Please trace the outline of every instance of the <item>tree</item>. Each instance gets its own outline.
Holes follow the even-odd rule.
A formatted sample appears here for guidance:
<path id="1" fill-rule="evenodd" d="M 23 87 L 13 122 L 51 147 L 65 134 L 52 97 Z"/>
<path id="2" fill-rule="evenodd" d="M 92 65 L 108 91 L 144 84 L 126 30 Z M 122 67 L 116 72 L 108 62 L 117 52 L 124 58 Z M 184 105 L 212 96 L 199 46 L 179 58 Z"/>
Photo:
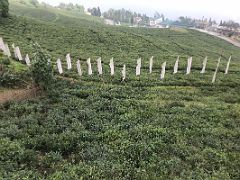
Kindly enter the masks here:
<path id="1" fill-rule="evenodd" d="M 49 61 L 50 57 L 44 53 L 40 46 L 38 44 L 34 44 L 35 53 L 34 54 L 32 63 L 31 67 L 31 71 L 32 75 L 35 85 L 36 86 L 42 89 L 42 90 L 51 91 L 53 83 L 53 72 L 51 63 Z"/>
<path id="2" fill-rule="evenodd" d="M 221 19 L 219 26 L 223 26 L 223 23 Z"/>
<path id="3" fill-rule="evenodd" d="M 97 9 L 97 16 L 100 17 L 101 17 L 101 11 L 99 7 Z"/>
<path id="4" fill-rule="evenodd" d="M 149 25 L 150 18 L 144 14 L 143 15 L 139 13 L 129 11 L 131 10 L 122 9 L 117 10 L 111 9 L 110 9 L 106 12 L 103 13 L 103 17 L 107 19 L 110 19 L 116 22 L 120 22 L 129 23 L 132 25 L 136 22 L 133 22 L 137 19 L 141 19 L 144 21 L 141 21 L 140 25 Z"/>
<path id="5" fill-rule="evenodd" d="M 154 19 L 159 19 L 161 17 L 160 13 L 156 11 L 154 14 Z"/>
<path id="6" fill-rule="evenodd" d="M 96 16 L 100 17 L 101 15 L 101 11 L 99 7 L 95 8 L 95 7 L 91 9 L 89 7 L 88 12 L 90 12 L 92 16 Z"/>
<path id="7" fill-rule="evenodd" d="M 8 17 L 9 8 L 9 4 L 8 0 L 1 0 L 0 3 L 0 12 L 2 17 Z"/>
<path id="8" fill-rule="evenodd" d="M 135 17 L 131 16 L 131 24 L 133 27 L 134 23 L 134 18 Z"/>
<path id="9" fill-rule="evenodd" d="M 30 2 L 33 6 L 37 7 L 39 4 L 38 0 L 30 0 Z"/>
<path id="10" fill-rule="evenodd" d="M 210 18 L 208 23 L 211 27 L 213 23 L 212 24 L 212 19 Z"/>

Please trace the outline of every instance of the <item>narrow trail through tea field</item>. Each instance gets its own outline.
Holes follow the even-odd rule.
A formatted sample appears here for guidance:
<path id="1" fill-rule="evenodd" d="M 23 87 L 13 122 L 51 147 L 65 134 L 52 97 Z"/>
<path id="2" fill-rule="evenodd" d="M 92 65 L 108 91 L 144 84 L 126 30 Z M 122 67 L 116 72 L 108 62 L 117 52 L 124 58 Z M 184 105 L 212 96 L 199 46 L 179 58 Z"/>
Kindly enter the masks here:
<path id="1" fill-rule="evenodd" d="M 42 93 L 41 92 L 38 88 L 31 88 L 29 89 L 8 89 L 0 90 L 0 104 L 3 104 L 7 102 L 14 101 L 21 101 L 37 97 L 38 96 Z"/>

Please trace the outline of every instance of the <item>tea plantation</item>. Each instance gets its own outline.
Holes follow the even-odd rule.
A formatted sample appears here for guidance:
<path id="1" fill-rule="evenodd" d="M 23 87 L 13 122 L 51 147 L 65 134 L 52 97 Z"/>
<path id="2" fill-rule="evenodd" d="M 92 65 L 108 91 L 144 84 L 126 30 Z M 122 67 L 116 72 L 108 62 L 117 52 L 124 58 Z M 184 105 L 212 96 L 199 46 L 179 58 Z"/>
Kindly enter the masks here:
<path id="1" fill-rule="evenodd" d="M 24 55 L 28 53 L 31 59 L 34 52 L 32 44 L 37 41 L 50 57 L 54 67 L 54 75 L 53 91 L 33 99 L 16 102 L 10 102 L 0 105 L 0 179 L 240 179 L 240 49 L 220 39 L 193 30 L 176 28 L 166 29 L 149 29 L 105 26 L 99 20 L 93 21 L 87 18 L 82 19 L 63 14 L 55 21 L 37 18 L 39 16 L 16 17 L 13 10 L 11 16 L 6 19 L 0 19 L 0 35 L 6 43 L 18 45 Z M 8 76 L 1 76 L 0 90 L 31 85 L 31 76 L 27 67 L 12 59 L 1 56 L 0 61 L 7 70 Z M 219 57 L 222 52 L 222 59 L 216 83 L 212 85 L 211 80 Z M 136 60 L 140 56 L 143 61 L 141 78 L 135 77 Z M 97 75 L 96 57 L 102 57 L 104 74 L 101 76 Z M 73 64 L 73 70 L 66 71 L 65 54 L 71 53 Z M 64 74 L 59 76 L 55 66 L 58 57 L 64 62 Z M 86 60 L 89 56 L 92 60 L 94 74 L 90 78 L 87 74 Z M 193 63 L 191 75 L 185 75 L 187 60 L 188 56 L 193 56 Z M 115 77 L 110 77 L 109 63 L 110 57 L 114 57 L 116 72 Z M 161 64 L 167 60 L 166 77 L 163 81 L 159 80 Z M 180 58 L 179 74 L 173 75 L 173 66 L 178 54 Z M 78 76 L 75 63 L 77 59 L 81 60 L 83 71 L 83 77 Z M 121 82 L 121 71 L 124 63 L 127 68 L 127 78 L 125 82 Z M 203 59 L 208 56 L 206 74 L 200 75 Z M 153 75 L 148 72 L 149 60 L 150 56 L 154 56 Z M 229 74 L 223 75 L 230 54 L 232 58 Z"/>

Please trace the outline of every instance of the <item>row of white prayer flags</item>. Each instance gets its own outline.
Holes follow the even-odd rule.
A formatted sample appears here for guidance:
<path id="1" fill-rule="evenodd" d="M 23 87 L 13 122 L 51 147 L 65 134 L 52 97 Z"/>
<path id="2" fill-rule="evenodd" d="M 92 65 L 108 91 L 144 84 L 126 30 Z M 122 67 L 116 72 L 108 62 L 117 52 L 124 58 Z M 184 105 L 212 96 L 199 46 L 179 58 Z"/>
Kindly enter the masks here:
<path id="1" fill-rule="evenodd" d="M 0 48 L 6 56 L 11 57 L 11 53 L 8 44 L 5 44 L 1 36 L 0 39 Z M 14 58 L 20 61 L 24 61 L 19 47 L 12 44 L 12 47 L 14 51 Z M 99 75 L 103 75 L 102 63 L 101 58 L 97 58 L 97 67 Z M 136 76 L 140 76 L 141 74 L 141 68 L 142 62 L 141 64 L 141 59 L 140 57 L 137 61 L 136 72 Z M 161 71 L 160 78 L 162 81 L 165 77 L 166 69 L 166 62 L 164 62 L 161 67 Z M 192 61 L 192 57 L 190 57 L 187 62 L 187 66 L 186 73 L 187 75 L 191 73 Z M 216 80 L 217 73 L 220 65 L 221 57 L 218 60 L 217 66 L 214 73 L 212 81 L 213 84 Z M 66 57 L 67 64 L 67 68 L 68 70 L 72 69 L 72 66 L 70 54 L 67 54 Z M 88 58 L 87 61 L 88 71 L 88 75 L 92 75 L 93 74 L 91 62 L 90 58 Z M 110 64 L 109 64 L 111 72 L 111 76 L 113 76 L 115 72 L 114 71 L 114 63 L 113 59 L 114 58 L 110 59 Z M 62 64 L 60 59 L 57 60 L 57 65 L 59 73 L 62 74 L 63 72 Z M 179 59 L 179 55 L 174 65 L 174 70 L 173 74 L 176 74 L 178 71 Z M 206 70 L 207 60 L 207 56 L 203 61 L 203 65 L 202 69 L 200 73 L 204 74 Z M 154 60 L 153 62 L 153 55 L 150 59 L 149 64 L 149 71 L 150 75 L 152 72 Z M 77 63 L 77 68 L 79 76 L 82 76 L 82 72 L 80 60 L 78 60 Z M 122 80 L 124 81 L 126 78 L 126 65 L 124 64 L 122 71 Z M 228 74 L 231 61 L 231 57 L 230 55 L 224 74 Z M 25 61 L 28 66 L 30 66 L 31 65 L 29 56 L 28 53 L 25 57 Z"/>
<path id="2" fill-rule="evenodd" d="M 25 61 L 25 63 L 29 66 L 31 65 L 29 56 L 28 53 L 25 57 L 25 59 L 23 59 L 20 49 L 17 45 L 16 47 L 15 44 L 12 44 L 12 46 L 14 54 L 14 58 L 20 61 L 26 60 Z M 5 44 L 2 37 L 0 37 L 0 50 L 3 51 L 3 54 L 9 57 L 11 57 L 11 52 L 8 45 L 9 44 Z"/>
<path id="3" fill-rule="evenodd" d="M 101 57 L 97 59 L 97 64 L 98 74 L 101 75 L 103 74 L 102 63 Z M 68 70 L 72 69 L 72 66 L 70 54 L 67 54 L 66 56 L 67 68 Z M 91 60 L 89 57 L 87 60 L 88 71 L 88 75 L 92 75 L 93 73 L 92 67 Z M 115 73 L 114 62 L 112 57 L 109 64 L 111 72 L 110 73 L 112 77 Z M 57 66 L 59 74 L 61 74 L 63 73 L 63 69 L 62 64 L 60 59 L 57 59 Z M 82 76 L 82 70 L 80 60 L 77 60 L 77 69 L 79 76 Z M 124 65 L 122 71 L 122 80 L 125 80 L 126 78 L 126 65 Z M 139 68 L 139 74 L 140 72 L 141 64 Z"/>
<path id="4" fill-rule="evenodd" d="M 140 76 L 141 74 L 141 68 L 142 64 L 141 59 L 140 57 L 138 60 L 137 58 L 136 75 L 136 76 Z M 187 66 L 186 73 L 187 75 L 191 73 L 192 61 L 193 57 L 189 57 L 187 61 Z M 167 62 L 164 62 L 161 67 L 161 71 L 160 78 L 162 81 L 165 77 L 166 69 Z M 98 58 L 97 60 L 97 64 L 98 74 L 101 75 L 103 74 L 102 63 L 101 58 Z M 68 70 L 72 69 L 71 59 L 70 54 L 67 54 L 66 57 L 67 64 L 67 68 Z M 88 71 L 88 75 L 92 75 L 93 74 L 91 62 L 90 58 L 88 58 L 87 61 Z M 221 57 L 218 60 L 217 67 L 216 67 L 212 81 L 213 84 L 215 82 L 217 73 L 219 68 Z M 114 71 L 114 62 L 112 57 L 109 64 L 110 68 L 111 73 L 110 71 L 111 76 L 113 76 L 115 72 Z M 179 60 L 179 55 L 174 65 L 173 74 L 175 74 L 178 72 Z M 206 67 L 208 58 L 206 57 L 203 61 L 203 65 L 202 69 L 200 73 L 203 74 L 206 72 Z M 57 67 L 60 74 L 64 73 L 63 72 L 62 64 L 60 59 L 58 59 L 57 62 Z M 77 68 L 79 76 L 82 76 L 82 70 L 80 60 L 78 60 L 77 63 Z M 153 70 L 153 57 L 151 57 L 149 63 L 149 73 L 151 74 Z M 126 78 L 126 65 L 124 64 L 122 71 L 122 80 L 124 81 Z M 231 55 L 230 57 L 225 70 L 225 74 L 228 74 L 231 60 Z"/>

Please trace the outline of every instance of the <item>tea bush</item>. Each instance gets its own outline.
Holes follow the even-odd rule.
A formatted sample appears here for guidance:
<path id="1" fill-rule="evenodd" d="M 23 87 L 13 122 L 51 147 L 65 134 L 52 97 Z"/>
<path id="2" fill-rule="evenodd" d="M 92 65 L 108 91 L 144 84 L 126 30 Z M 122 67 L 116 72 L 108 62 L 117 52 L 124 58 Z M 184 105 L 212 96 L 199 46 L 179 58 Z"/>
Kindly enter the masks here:
<path id="1" fill-rule="evenodd" d="M 75 18 L 63 15 L 55 22 L 44 22 L 12 16 L 8 19 L 0 20 L 0 34 L 6 42 L 19 44 L 23 54 L 29 53 L 31 60 L 34 50 L 30 45 L 32 41 L 37 42 L 52 56 L 52 64 L 59 56 L 64 64 L 64 75 L 58 76 L 55 66 L 54 76 L 56 80 L 52 82 L 52 93 L 48 96 L 39 97 L 35 99 L 18 102 L 12 102 L 0 107 L 0 176 L 4 179 L 215 179 L 239 179 L 240 156 L 239 152 L 240 122 L 240 109 L 239 102 L 240 90 L 239 61 L 240 53 L 239 49 L 217 38 L 192 30 L 178 32 L 173 29 L 139 29 L 123 27 L 107 27 L 87 19 L 74 24 Z M 222 49 L 225 49 L 216 84 L 211 84 L 212 75 L 215 69 L 217 60 Z M 143 57 L 143 67 L 140 79 L 134 76 L 137 57 Z M 97 75 L 95 58 L 102 56 L 104 73 L 102 77 Z M 110 79 L 108 64 L 112 55 L 115 59 L 116 73 L 114 77 Z M 193 56 L 193 66 L 191 75 L 185 76 L 186 62 L 187 56 Z M 85 62 L 88 57 L 92 58 L 94 74 L 90 77 L 86 75 L 86 66 Z M 159 80 L 160 64 L 167 60 L 166 78 L 163 82 Z M 74 68 L 70 71 L 66 71 L 65 55 L 71 52 Z M 178 54 L 180 56 L 180 71 L 177 75 L 172 75 L 172 68 Z M 209 57 L 206 74 L 202 75 L 199 72 L 204 56 Z M 84 77 L 79 77 L 76 70 L 75 63 L 78 58 L 81 59 Z M 153 75 L 148 73 L 148 60 L 151 56 L 155 56 Z M 125 62 L 127 66 L 127 77 L 126 82 L 121 82 L 121 68 Z M 230 53 L 233 57 L 229 75 L 223 75 Z M 22 68 L 13 68 L 14 72 Z M 17 62 L 10 60 L 12 64 Z M 24 70 L 29 73 L 28 69 Z"/>

